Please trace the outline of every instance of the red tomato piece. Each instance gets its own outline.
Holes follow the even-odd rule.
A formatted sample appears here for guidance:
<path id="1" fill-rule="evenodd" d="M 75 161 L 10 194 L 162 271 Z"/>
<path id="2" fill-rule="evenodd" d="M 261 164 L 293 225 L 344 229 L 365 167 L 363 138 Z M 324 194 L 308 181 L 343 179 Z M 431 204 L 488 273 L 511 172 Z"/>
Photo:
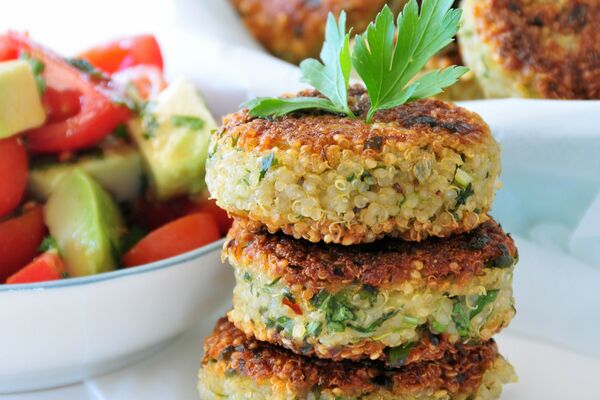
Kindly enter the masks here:
<path id="1" fill-rule="evenodd" d="M 9 40 L 8 35 L 0 35 L 0 61 L 4 61 L 17 59 L 19 56 L 19 49 Z"/>
<path id="2" fill-rule="evenodd" d="M 18 206 L 22 199 L 26 188 L 28 173 L 28 160 L 26 150 L 24 146 L 17 137 L 12 137 L 0 140 L 0 217 L 4 216 L 13 211 Z"/>
<path id="3" fill-rule="evenodd" d="M 134 224 L 139 226 L 147 230 L 154 230 L 186 214 L 180 210 L 180 200 L 174 200 L 166 202 L 156 202 L 142 197 L 137 200 L 134 207 L 134 211 L 133 220 Z"/>
<path id="4" fill-rule="evenodd" d="M 46 229 L 43 218 L 43 211 L 41 206 L 36 206 L 26 211 L 20 216 L 5 221 L 0 223 L 0 282 L 2 282 L 8 277 L 27 264 L 36 256 L 38 248 L 46 234 Z"/>
<path id="5" fill-rule="evenodd" d="M 298 315 L 302 315 L 302 309 L 295 303 L 289 299 L 288 298 L 284 298 L 282 301 L 283 304 L 287 306 L 294 311 L 294 313 Z"/>
<path id="6" fill-rule="evenodd" d="M 78 150 L 94 146 L 107 136 L 117 125 L 125 121 L 131 114 L 126 107 L 115 105 L 107 93 L 110 89 L 107 82 L 104 86 L 95 83 L 87 74 L 70 65 L 61 57 L 34 43 L 25 35 L 9 31 L 8 35 L 0 36 L 0 42 L 4 42 L 1 46 L 18 48 L 19 53 L 27 53 L 33 58 L 40 60 L 44 65 L 42 76 L 46 83 L 47 87 L 61 92 L 69 91 L 70 104 L 75 95 L 71 92 L 78 93 L 80 104 L 79 112 L 65 120 L 52 121 L 39 128 L 34 129 L 27 132 L 28 146 L 32 152 L 41 153 L 55 153 Z"/>
<path id="7" fill-rule="evenodd" d="M 219 230 L 222 236 L 225 236 L 233 223 L 233 219 L 229 217 L 226 211 L 219 207 L 214 199 L 209 199 L 200 203 L 199 211 L 204 212 L 210 213 L 215 219 L 219 227 Z"/>
<path id="8" fill-rule="evenodd" d="M 175 256 L 198 248 L 217 240 L 220 238 L 218 227 L 212 215 L 204 213 L 199 213 L 186 216 L 176 220 L 150 233 L 125 254 L 123 258 L 123 262 L 125 266 L 130 267 L 145 264 Z"/>
<path id="9" fill-rule="evenodd" d="M 19 284 L 41 282 L 61 279 L 65 277 L 66 271 L 64 263 L 56 251 L 49 251 L 39 256 L 26 266 L 15 273 L 6 280 L 6 284 Z"/>
<path id="10" fill-rule="evenodd" d="M 157 67 L 162 71 L 163 67 L 163 59 L 159 44 L 153 35 L 145 34 L 116 40 L 90 49 L 82 53 L 78 57 L 86 60 L 96 67 L 106 72 L 111 73 L 127 68 L 138 65 L 153 65 Z"/>
<path id="11" fill-rule="evenodd" d="M 42 100 L 48 118 L 47 121 L 54 122 L 63 121 L 78 114 L 81 110 L 80 97 L 80 93 L 75 90 L 59 90 L 52 88 L 47 88 L 43 95 Z"/>

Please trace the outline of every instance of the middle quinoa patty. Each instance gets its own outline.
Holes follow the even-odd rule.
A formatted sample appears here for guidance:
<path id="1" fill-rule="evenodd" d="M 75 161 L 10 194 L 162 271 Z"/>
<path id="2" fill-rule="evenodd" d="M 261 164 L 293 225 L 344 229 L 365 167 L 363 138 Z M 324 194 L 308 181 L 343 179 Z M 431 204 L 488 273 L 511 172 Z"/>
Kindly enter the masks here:
<path id="1" fill-rule="evenodd" d="M 511 286 L 513 270 L 518 256 L 513 240 L 491 219 L 471 232 L 444 239 L 431 238 L 417 244 L 388 238 L 369 244 L 350 246 L 314 244 L 279 234 L 249 231 L 238 219 L 230 231 L 224 247 L 223 257 L 234 266 L 237 283 L 234 292 L 233 308 L 228 317 L 238 328 L 260 340 L 276 343 L 299 353 L 338 360 L 371 358 L 389 361 L 390 355 L 402 348 L 411 353 L 406 360 L 433 359 L 439 355 L 440 344 L 486 340 L 507 325 L 515 314 Z"/>
<path id="2" fill-rule="evenodd" d="M 349 103 L 358 118 L 354 119 L 315 111 L 299 112 L 274 119 L 252 118 L 246 109 L 225 117 L 223 125 L 213 136 L 208 158 L 206 179 L 209 190 L 220 206 L 235 216 L 245 217 L 255 225 L 265 225 L 272 233 L 278 231 L 314 242 L 323 241 L 348 245 L 374 241 L 385 236 L 395 236 L 416 242 L 430 236 L 443 237 L 470 230 L 488 219 L 487 213 L 492 205 L 500 169 L 500 150 L 487 125 L 478 115 L 455 105 L 432 99 L 416 101 L 377 113 L 369 125 L 364 120 L 370 102 L 364 88 L 356 85 L 350 89 Z M 300 96 L 318 96 L 317 91 L 305 91 Z"/>

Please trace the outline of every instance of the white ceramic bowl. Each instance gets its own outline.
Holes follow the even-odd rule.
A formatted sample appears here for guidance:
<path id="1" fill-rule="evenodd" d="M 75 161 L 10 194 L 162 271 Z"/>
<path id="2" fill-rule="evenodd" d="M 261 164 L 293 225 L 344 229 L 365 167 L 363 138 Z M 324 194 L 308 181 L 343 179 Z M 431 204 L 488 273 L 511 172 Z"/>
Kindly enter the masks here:
<path id="1" fill-rule="evenodd" d="M 223 239 L 196 250 L 176 257 L 146 265 L 87 277 L 35 284 L 0 286 L 0 394 L 59 386 L 72 383 L 119 368 L 139 360 L 161 348 L 201 317 L 200 311 L 217 298 L 216 294 L 231 277 L 230 270 L 221 266 L 220 253 Z"/>

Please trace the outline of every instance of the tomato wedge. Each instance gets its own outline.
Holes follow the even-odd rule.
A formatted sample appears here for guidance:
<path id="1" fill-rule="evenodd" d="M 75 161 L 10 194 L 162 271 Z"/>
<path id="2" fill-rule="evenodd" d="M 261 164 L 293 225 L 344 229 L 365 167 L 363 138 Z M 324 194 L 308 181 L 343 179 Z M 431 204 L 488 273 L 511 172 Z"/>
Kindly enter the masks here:
<path id="1" fill-rule="evenodd" d="M 127 68 L 138 65 L 152 65 L 158 67 L 162 72 L 163 66 L 163 59 L 159 44 L 154 36 L 149 34 L 145 34 L 119 39 L 90 49 L 80 54 L 78 57 L 86 60 L 96 67 L 106 72 L 111 73 Z"/>
<path id="2" fill-rule="evenodd" d="M 232 225 L 233 219 L 228 216 L 227 212 L 223 209 L 219 207 L 214 199 L 210 199 L 204 201 L 200 203 L 199 207 L 199 211 L 204 212 L 210 213 L 215 219 L 219 228 L 219 230 L 222 236 L 225 236 Z"/>
<path id="3" fill-rule="evenodd" d="M 0 282 L 2 282 L 8 277 L 27 264 L 36 256 L 38 247 L 46 234 L 46 229 L 44 224 L 42 207 L 36 206 L 31 209 L 25 211 L 21 216 L 10 219 L 0 223 Z"/>
<path id="4" fill-rule="evenodd" d="M 22 198 L 26 188 L 28 173 L 28 160 L 25 148 L 18 138 L 14 137 L 3 139 L 0 140 L 0 217 L 4 216 L 14 210 L 18 205 Z"/>
<path id="5" fill-rule="evenodd" d="M 26 266 L 15 273 L 6 280 L 6 284 L 19 284 L 41 282 L 61 279 L 65 277 L 66 271 L 64 263 L 55 250 L 53 250 L 42 254 L 36 258 Z"/>
<path id="6" fill-rule="evenodd" d="M 68 91 L 71 105 L 74 91 L 78 93 L 80 106 L 76 114 L 65 119 L 51 121 L 43 126 L 27 132 L 28 146 L 31 151 L 37 153 L 57 153 L 65 151 L 72 151 L 86 148 L 96 145 L 118 125 L 126 120 L 130 114 L 129 110 L 125 107 L 114 104 L 107 93 L 110 89 L 107 81 L 103 84 L 95 83 L 90 76 L 67 63 L 64 59 L 33 42 L 25 35 L 13 32 L 0 36 L 0 48 L 17 49 L 19 54 L 26 53 L 31 57 L 42 62 L 44 66 L 42 76 L 48 88 L 61 92 Z"/>
<path id="7" fill-rule="evenodd" d="M 140 265 L 160 260 L 178 255 L 195 249 L 217 240 L 220 238 L 218 227 L 211 214 L 197 213 L 176 220 L 152 232 L 144 238 L 123 256 L 123 264 L 128 267 Z"/>

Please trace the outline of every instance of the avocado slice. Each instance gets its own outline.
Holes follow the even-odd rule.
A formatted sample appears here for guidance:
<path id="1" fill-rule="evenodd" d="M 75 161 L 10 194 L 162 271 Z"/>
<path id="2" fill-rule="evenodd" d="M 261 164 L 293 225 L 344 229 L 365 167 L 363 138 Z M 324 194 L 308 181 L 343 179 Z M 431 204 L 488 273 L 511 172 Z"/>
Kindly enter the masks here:
<path id="1" fill-rule="evenodd" d="M 80 169 L 89 174 L 94 179 L 118 201 L 126 201 L 135 199 L 141 193 L 142 181 L 142 160 L 138 150 L 130 145 L 121 144 L 103 147 L 98 155 L 83 155 L 71 163 L 54 163 L 47 165 L 33 166 L 30 172 L 28 182 L 28 192 L 39 200 L 46 201 L 63 177 L 76 168 Z"/>
<path id="2" fill-rule="evenodd" d="M 76 277 L 96 274 L 116 269 L 119 264 L 121 241 L 125 228 L 118 207 L 106 191 L 88 175 L 80 169 L 76 168 L 63 177 L 49 198 L 45 208 L 45 221 L 51 234 L 55 239 L 70 276 Z"/>
<path id="3" fill-rule="evenodd" d="M 159 95 L 155 102 L 148 103 L 142 112 L 141 117 L 130 120 L 128 124 L 130 134 L 140 150 L 144 161 L 145 169 L 148 175 L 151 194 L 158 200 L 165 200 L 181 195 L 194 194 L 202 191 L 205 186 L 204 179 L 205 167 L 208 151 L 210 132 L 217 127 L 214 119 L 192 83 L 187 80 L 177 79 Z"/>
<path id="4" fill-rule="evenodd" d="M 0 139 L 8 137 L 29 129 L 41 126 L 44 122 L 46 117 L 44 109 L 42 105 L 34 74 L 28 62 L 23 60 L 0 62 Z"/>

